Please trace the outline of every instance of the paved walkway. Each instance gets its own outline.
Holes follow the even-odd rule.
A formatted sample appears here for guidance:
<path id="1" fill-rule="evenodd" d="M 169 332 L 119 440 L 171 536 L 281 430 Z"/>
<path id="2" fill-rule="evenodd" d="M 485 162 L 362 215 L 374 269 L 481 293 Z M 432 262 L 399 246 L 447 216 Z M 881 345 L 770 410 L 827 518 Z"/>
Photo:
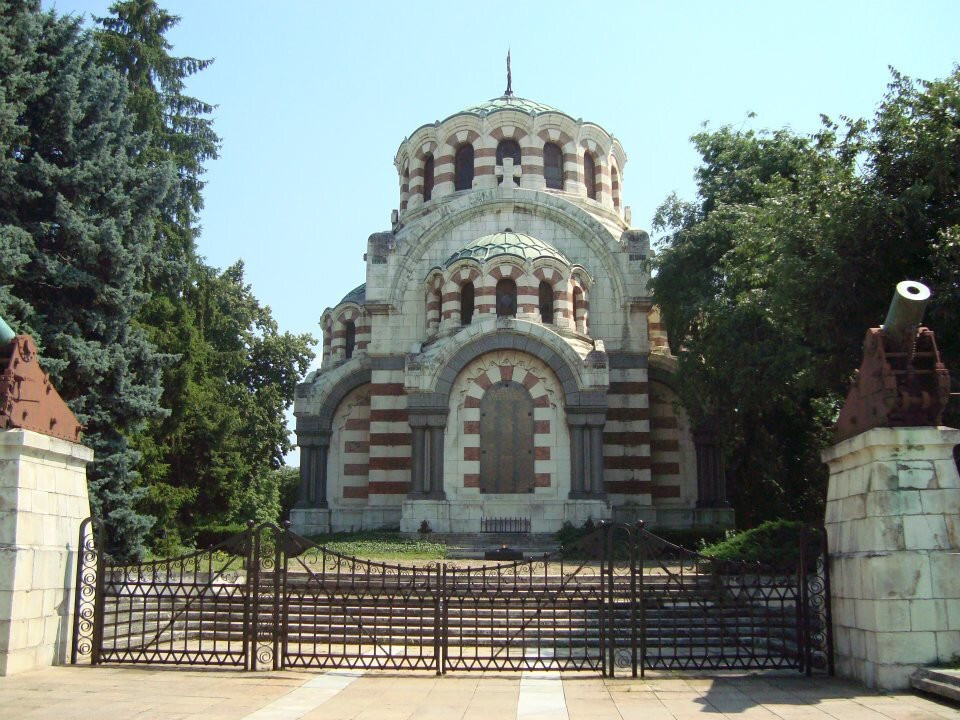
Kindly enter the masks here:
<path id="1" fill-rule="evenodd" d="M 442 678 L 423 673 L 352 672 L 348 671 L 248 673 L 222 670 L 61 667 L 0 679 L 0 717 L 11 720 L 38 718 L 112 720 L 146 719 L 237 720 L 498 720 L 504 717 L 519 720 L 673 720 L 734 718 L 744 720 L 782 718 L 788 720 L 960 720 L 960 710 L 913 694 L 877 695 L 849 682 L 824 678 L 807 679 L 794 673 L 683 675 L 655 673 L 644 679 L 605 679 L 591 674 L 530 673 L 495 674 L 487 673 L 452 674 Z"/>

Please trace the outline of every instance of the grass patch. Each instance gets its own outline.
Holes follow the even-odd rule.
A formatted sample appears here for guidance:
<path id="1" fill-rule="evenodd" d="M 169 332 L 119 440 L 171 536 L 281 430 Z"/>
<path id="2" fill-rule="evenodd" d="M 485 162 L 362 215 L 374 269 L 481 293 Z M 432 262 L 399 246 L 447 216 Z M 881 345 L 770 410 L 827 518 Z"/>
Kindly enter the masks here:
<path id="1" fill-rule="evenodd" d="M 397 532 L 377 531 L 362 531 L 350 533 L 343 532 L 311 536 L 310 540 L 339 554 L 372 560 L 439 560 L 447 557 L 447 548 L 445 544 L 431 541 L 428 534 L 426 537 L 420 535 L 414 536 Z"/>

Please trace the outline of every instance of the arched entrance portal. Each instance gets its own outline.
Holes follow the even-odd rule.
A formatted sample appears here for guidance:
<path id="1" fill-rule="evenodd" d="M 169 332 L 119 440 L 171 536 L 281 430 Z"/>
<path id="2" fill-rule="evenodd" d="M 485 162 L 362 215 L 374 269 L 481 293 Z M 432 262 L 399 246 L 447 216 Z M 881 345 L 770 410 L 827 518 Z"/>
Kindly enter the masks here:
<path id="1" fill-rule="evenodd" d="M 532 493 L 535 487 L 534 464 L 534 404 L 529 392 L 523 385 L 509 380 L 493 384 L 483 396 L 480 405 L 480 493 Z"/>

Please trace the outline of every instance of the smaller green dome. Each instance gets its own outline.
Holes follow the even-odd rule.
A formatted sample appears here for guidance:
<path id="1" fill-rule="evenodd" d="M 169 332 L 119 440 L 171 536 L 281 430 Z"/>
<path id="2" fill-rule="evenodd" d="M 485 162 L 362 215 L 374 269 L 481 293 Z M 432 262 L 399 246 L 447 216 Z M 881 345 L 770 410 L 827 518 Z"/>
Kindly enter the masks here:
<path id="1" fill-rule="evenodd" d="M 547 243 L 529 235 L 514 232 L 508 228 L 504 231 L 478 238 L 472 241 L 456 252 L 446 261 L 446 268 L 462 259 L 473 259 L 481 263 L 493 257 L 504 255 L 510 255 L 526 260 L 533 260 L 544 257 L 553 258 L 569 265 L 569 260 L 559 251 Z"/>
<path id="2" fill-rule="evenodd" d="M 460 112 L 474 114 L 483 115 L 502 110 L 515 110 L 526 113 L 534 113 L 557 112 L 556 108 L 535 101 L 509 95 L 505 95 L 465 109 Z"/>

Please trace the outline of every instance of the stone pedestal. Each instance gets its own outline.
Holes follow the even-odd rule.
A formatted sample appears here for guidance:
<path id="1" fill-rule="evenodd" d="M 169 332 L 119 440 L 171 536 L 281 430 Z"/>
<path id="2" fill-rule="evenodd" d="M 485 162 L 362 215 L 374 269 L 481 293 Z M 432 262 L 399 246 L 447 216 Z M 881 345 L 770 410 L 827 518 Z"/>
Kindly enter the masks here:
<path id="1" fill-rule="evenodd" d="M 403 502 L 401 514 L 400 531 L 406 533 L 416 533 L 420 531 L 422 522 L 426 520 L 432 532 L 445 533 L 451 533 L 450 504 L 447 500 L 431 499 L 411 499 Z"/>
<path id="2" fill-rule="evenodd" d="M 308 508 L 300 508 L 294 507 L 290 512 L 291 529 L 295 532 L 301 535 L 308 536 L 320 534 L 325 534 L 331 532 L 330 509 Z"/>
<path id="3" fill-rule="evenodd" d="M 920 665 L 948 661 L 960 650 L 960 480 L 951 449 L 960 442 L 959 430 L 941 427 L 876 428 L 839 443 L 822 454 L 830 470 L 825 522 L 828 535 L 836 667 L 839 674 L 860 680 L 873 689 L 907 689 L 909 675 Z"/>
<path id="4" fill-rule="evenodd" d="M 72 632 L 72 609 L 79 526 L 90 513 L 87 491 L 86 466 L 93 458 L 93 451 L 81 445 L 24 430 L 0 430 L 0 676 L 65 662 L 68 658 Z"/>

